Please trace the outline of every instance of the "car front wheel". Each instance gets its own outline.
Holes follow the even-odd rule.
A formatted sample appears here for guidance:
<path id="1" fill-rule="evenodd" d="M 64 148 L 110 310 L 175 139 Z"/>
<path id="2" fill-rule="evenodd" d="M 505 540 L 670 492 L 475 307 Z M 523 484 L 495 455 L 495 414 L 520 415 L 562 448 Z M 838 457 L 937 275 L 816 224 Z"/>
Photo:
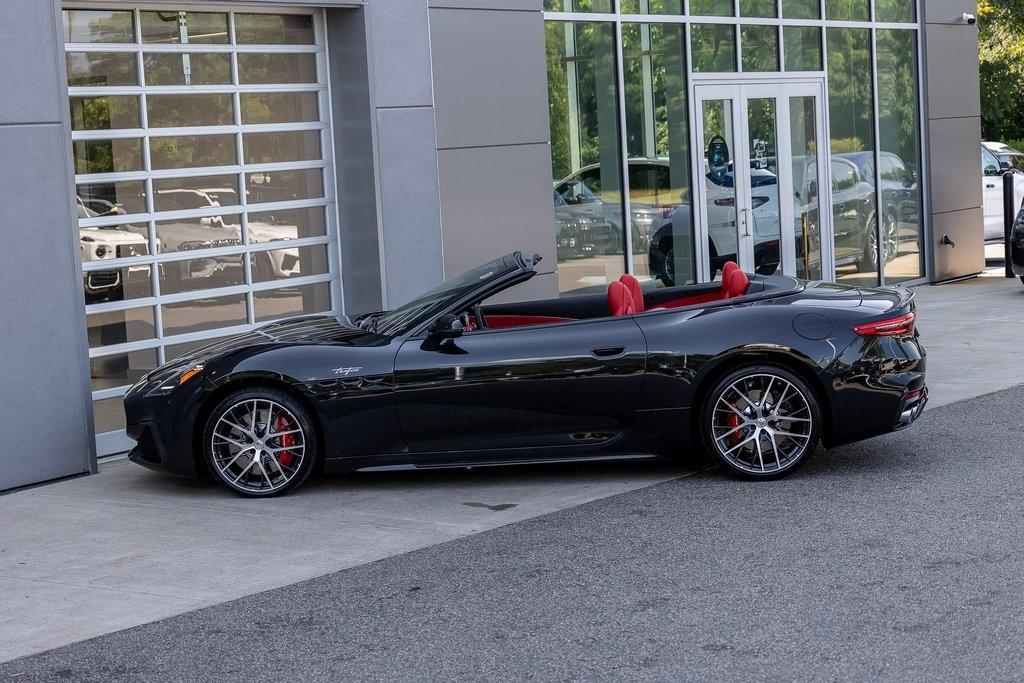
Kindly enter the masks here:
<path id="1" fill-rule="evenodd" d="M 220 482 L 237 493 L 252 497 L 265 497 L 281 494 L 298 486 L 309 476 L 318 454 L 317 434 L 310 415 L 303 405 L 287 392 L 271 388 L 250 388 L 233 392 L 218 403 L 211 412 L 204 429 L 203 442 L 205 456 L 211 471 Z"/>
<path id="2" fill-rule="evenodd" d="M 770 479 L 789 473 L 801 465 L 814 450 L 821 436 L 821 413 L 816 396 L 807 384 L 793 372 L 777 366 L 760 365 L 741 368 L 730 373 L 718 381 L 707 396 L 701 415 L 701 433 L 706 446 L 716 459 L 733 473 L 751 479 Z"/>

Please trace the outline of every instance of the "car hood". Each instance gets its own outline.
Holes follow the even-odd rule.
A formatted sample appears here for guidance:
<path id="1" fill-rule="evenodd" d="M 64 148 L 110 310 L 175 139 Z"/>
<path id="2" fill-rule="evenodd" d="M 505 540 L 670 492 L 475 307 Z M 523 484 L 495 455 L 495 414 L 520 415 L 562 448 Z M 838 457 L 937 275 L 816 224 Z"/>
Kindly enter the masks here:
<path id="1" fill-rule="evenodd" d="M 359 347 L 386 345 L 390 341 L 389 337 L 367 331 L 354 325 L 347 316 L 309 316 L 275 322 L 247 333 L 219 340 L 176 359 L 171 363 L 178 364 L 188 361 L 207 360 L 256 347 L 302 345 L 337 345 Z"/>

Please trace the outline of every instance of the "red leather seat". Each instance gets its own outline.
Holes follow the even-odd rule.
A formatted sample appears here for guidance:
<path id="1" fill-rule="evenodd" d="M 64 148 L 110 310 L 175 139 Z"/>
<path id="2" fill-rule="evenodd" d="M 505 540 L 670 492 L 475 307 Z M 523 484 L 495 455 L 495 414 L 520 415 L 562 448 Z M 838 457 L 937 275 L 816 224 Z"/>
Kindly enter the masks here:
<path id="1" fill-rule="evenodd" d="M 727 298 L 731 298 L 741 296 L 745 294 L 749 286 L 749 279 L 745 273 L 737 267 L 729 272 L 723 283 Z"/>
<path id="2" fill-rule="evenodd" d="M 639 280 L 631 274 L 622 274 L 619 281 L 629 289 L 632 298 L 635 313 L 643 313 L 646 308 L 642 289 Z"/>
<path id="3" fill-rule="evenodd" d="M 607 292 L 607 299 L 610 316 L 619 316 L 632 315 L 636 313 L 631 292 L 628 287 L 619 281 L 615 281 L 609 284 Z"/>
<path id="4" fill-rule="evenodd" d="M 722 277 L 723 289 L 725 289 L 726 284 L 728 281 L 729 275 L 734 271 L 740 269 L 737 263 L 733 261 L 729 261 L 722 265 Z"/>

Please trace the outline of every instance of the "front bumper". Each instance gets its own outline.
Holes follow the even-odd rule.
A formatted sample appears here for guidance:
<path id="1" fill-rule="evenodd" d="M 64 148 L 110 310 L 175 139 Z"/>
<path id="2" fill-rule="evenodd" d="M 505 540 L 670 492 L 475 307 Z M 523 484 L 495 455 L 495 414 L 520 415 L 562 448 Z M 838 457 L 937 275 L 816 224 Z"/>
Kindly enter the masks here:
<path id="1" fill-rule="evenodd" d="M 152 396 L 145 394 L 148 389 L 146 385 L 134 387 L 124 397 L 127 435 L 136 441 L 136 445 L 127 456 L 131 461 L 148 468 L 178 476 L 196 478 L 205 474 L 205 468 L 196 457 L 194 446 L 194 435 L 202 394 L 206 389 L 204 380 L 188 384 L 168 395 Z"/>

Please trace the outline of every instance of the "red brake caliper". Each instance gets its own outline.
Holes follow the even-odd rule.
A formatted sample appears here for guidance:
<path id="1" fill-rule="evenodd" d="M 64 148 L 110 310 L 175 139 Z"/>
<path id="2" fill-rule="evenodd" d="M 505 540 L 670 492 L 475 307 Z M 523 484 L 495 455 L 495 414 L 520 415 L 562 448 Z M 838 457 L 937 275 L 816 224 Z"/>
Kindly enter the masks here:
<path id="1" fill-rule="evenodd" d="M 726 419 L 726 425 L 732 429 L 739 427 L 740 423 L 740 418 L 736 413 L 730 412 Z M 740 431 L 736 431 L 729 435 L 728 440 L 730 446 L 736 446 L 740 441 L 742 437 Z"/>
<path id="2" fill-rule="evenodd" d="M 281 451 L 276 456 L 279 462 L 286 467 L 291 467 L 295 457 L 293 453 L 289 451 Z M 280 415 L 276 418 L 275 431 L 280 432 L 290 431 L 291 427 L 284 416 Z M 295 445 L 295 434 L 286 434 L 278 438 L 282 447 L 291 447 Z"/>

